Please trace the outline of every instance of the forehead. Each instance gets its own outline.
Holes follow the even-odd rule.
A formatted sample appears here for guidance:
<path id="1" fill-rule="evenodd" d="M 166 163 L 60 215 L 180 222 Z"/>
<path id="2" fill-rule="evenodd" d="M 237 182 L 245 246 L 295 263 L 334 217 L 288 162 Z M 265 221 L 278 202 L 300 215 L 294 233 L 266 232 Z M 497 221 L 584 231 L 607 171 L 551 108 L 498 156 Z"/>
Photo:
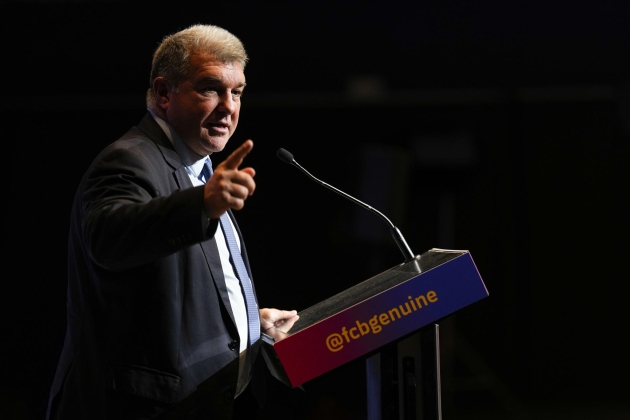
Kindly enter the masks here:
<path id="1" fill-rule="evenodd" d="M 228 84 L 244 84 L 245 82 L 243 67 L 239 61 L 227 62 L 218 60 L 213 54 L 193 54 L 190 59 L 190 65 L 191 79 L 196 80 L 208 78 L 222 81 Z"/>

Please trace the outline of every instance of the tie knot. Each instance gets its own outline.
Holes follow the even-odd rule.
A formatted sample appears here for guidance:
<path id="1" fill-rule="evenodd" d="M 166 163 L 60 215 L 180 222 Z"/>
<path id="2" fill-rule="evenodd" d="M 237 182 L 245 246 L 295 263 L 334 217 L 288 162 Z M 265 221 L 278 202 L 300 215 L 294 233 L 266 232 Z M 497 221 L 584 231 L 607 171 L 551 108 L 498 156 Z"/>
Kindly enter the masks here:
<path id="1" fill-rule="evenodd" d="M 198 179 L 205 184 L 212 174 L 213 170 L 212 172 L 211 162 L 209 158 L 207 158 L 202 169 Z"/>

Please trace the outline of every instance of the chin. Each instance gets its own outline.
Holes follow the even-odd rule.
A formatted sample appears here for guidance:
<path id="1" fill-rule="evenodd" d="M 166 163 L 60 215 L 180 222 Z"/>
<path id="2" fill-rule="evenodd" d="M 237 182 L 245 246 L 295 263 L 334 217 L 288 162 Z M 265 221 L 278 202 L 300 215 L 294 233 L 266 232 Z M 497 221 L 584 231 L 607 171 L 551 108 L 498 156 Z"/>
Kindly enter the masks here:
<path id="1" fill-rule="evenodd" d="M 208 150 L 209 150 L 214 153 L 217 152 L 221 152 L 225 147 L 229 139 L 229 137 L 226 138 L 222 137 L 216 138 L 218 137 L 212 137 L 204 139 L 204 142 L 207 146 Z"/>

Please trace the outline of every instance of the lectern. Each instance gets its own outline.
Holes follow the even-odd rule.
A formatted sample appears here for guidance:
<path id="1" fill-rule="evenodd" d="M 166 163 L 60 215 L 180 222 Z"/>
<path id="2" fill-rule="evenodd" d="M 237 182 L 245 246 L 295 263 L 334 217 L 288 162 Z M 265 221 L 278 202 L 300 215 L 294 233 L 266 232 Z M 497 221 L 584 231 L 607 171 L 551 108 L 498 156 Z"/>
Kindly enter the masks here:
<path id="1" fill-rule="evenodd" d="M 299 319 L 282 340 L 274 341 L 268 336 L 264 336 L 263 353 L 276 378 L 290 387 L 297 387 L 321 375 L 360 357 L 374 353 L 425 327 L 433 325 L 441 319 L 489 295 L 469 251 L 432 248 L 428 251 L 345 290 L 298 313 Z"/>
<path id="2" fill-rule="evenodd" d="M 427 348 L 432 355 L 423 362 L 426 377 L 431 378 L 426 400 L 436 406 L 424 411 L 423 420 L 441 420 L 439 372 L 439 341 L 437 321 L 487 296 L 487 290 L 468 251 L 438 249 L 434 248 L 420 255 L 414 255 L 398 228 L 381 212 L 315 177 L 296 162 L 291 153 L 284 149 L 278 149 L 277 155 L 282 161 L 297 168 L 314 181 L 377 215 L 389 225 L 391 233 L 406 261 L 298 313 L 300 318 L 279 341 L 263 334 L 263 353 L 275 377 L 291 387 L 296 387 L 357 358 L 383 349 L 387 349 L 405 337 L 431 324 L 433 328 L 421 336 L 423 351 Z M 381 420 L 381 415 L 373 416 L 368 408 L 369 420 Z M 368 374 L 368 389 L 376 389 L 370 382 L 372 377 Z M 369 359 L 366 368 L 371 368 Z M 392 351 L 384 351 L 390 356 Z"/>

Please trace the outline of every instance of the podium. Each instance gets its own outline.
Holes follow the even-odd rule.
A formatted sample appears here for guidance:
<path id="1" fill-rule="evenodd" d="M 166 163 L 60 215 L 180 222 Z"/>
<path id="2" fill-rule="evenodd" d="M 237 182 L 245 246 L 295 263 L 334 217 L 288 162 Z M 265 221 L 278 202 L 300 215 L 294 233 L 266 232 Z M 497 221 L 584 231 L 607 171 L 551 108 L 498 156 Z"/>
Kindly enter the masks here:
<path id="1" fill-rule="evenodd" d="M 467 306 L 488 296 L 488 292 L 469 252 L 464 250 L 449 250 L 433 248 L 428 251 L 345 290 L 298 313 L 299 319 L 288 333 L 282 334 L 282 339 L 275 341 L 267 336 L 263 336 L 263 354 L 275 377 L 286 385 L 294 388 L 362 356 L 373 354 L 425 327 L 429 328 L 441 319 Z"/>

